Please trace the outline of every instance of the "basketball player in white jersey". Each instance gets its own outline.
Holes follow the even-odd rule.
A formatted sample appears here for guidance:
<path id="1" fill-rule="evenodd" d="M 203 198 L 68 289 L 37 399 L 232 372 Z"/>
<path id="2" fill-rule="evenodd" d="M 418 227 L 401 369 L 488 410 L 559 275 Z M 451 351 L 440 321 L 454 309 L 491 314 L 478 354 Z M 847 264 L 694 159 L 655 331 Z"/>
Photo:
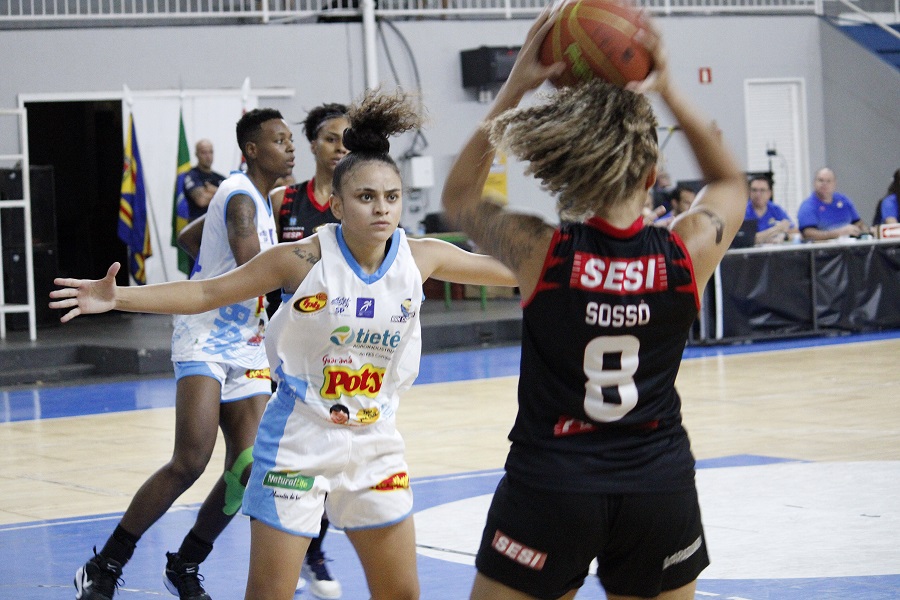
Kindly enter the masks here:
<path id="1" fill-rule="evenodd" d="M 335 169 L 331 205 L 342 224 L 328 226 L 306 239 L 277 245 L 233 271 L 215 278 L 134 288 L 115 287 L 116 263 L 102 281 L 58 279 L 52 307 L 69 309 L 63 322 L 80 314 L 119 310 L 166 313 L 201 312 L 280 288 L 285 298 L 270 326 L 265 344 L 277 389 L 265 409 L 254 449 L 254 464 L 242 507 L 251 518 L 251 554 L 246 599 L 291 600 L 310 539 L 318 535 L 321 517 L 326 508 L 332 525 L 345 530 L 361 561 L 373 600 L 403 600 L 419 598 L 411 492 L 403 442 L 395 423 L 400 395 L 413 383 L 418 371 L 421 351 L 420 314 L 423 299 L 422 282 L 429 277 L 460 283 L 510 286 L 515 282 L 511 272 L 491 257 L 470 253 L 435 239 L 409 240 L 398 226 L 402 212 L 402 182 L 397 165 L 389 155 L 389 136 L 420 127 L 421 119 L 405 95 L 370 92 L 349 111 L 350 126 L 342 141 L 350 152 Z"/>
<path id="2" fill-rule="evenodd" d="M 176 437 L 172 459 L 149 478 L 137 492 L 122 519 L 102 549 L 75 573 L 76 600 L 110 600 L 118 587 L 123 567 L 131 557 L 140 538 L 203 473 L 215 447 L 218 426 L 222 428 L 226 445 L 225 472 L 200 508 L 196 522 L 176 552 L 168 553 L 163 582 L 171 593 L 183 600 L 210 600 L 201 583 L 198 566 L 212 550 L 212 544 L 240 507 L 252 457 L 252 447 L 260 415 L 269 396 L 271 381 L 262 341 L 267 320 L 262 293 L 252 298 L 240 298 L 215 310 L 205 309 L 197 314 L 197 307 L 184 306 L 176 319 L 171 352 L 176 376 Z M 268 194 L 278 178 L 291 172 L 294 161 L 294 149 L 290 130 L 278 111 L 258 108 L 243 115 L 236 126 L 237 141 L 246 159 L 247 173 L 236 171 L 221 183 L 208 207 L 206 230 L 191 280 L 205 281 L 233 270 L 276 243 L 275 223 Z"/>

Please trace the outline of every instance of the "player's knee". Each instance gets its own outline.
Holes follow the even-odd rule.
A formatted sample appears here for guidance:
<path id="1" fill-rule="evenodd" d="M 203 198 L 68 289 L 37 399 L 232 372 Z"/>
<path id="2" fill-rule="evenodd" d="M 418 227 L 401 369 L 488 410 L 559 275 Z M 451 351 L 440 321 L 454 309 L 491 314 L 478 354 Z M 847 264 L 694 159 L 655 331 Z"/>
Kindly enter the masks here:
<path id="1" fill-rule="evenodd" d="M 201 457 L 196 457 L 185 456 L 181 457 L 174 457 L 167 466 L 167 469 L 171 475 L 185 486 L 191 486 L 203 473 L 208 463 L 208 459 Z"/>

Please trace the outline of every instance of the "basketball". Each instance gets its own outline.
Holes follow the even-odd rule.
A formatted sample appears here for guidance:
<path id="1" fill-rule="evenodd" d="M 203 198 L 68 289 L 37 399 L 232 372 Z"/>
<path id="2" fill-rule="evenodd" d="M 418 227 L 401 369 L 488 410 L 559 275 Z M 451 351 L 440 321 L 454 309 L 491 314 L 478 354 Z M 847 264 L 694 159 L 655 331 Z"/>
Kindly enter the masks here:
<path id="1" fill-rule="evenodd" d="M 613 0 L 569 0 L 559 12 L 541 47 L 540 59 L 543 64 L 548 65 L 558 62 L 566 62 L 566 70 L 551 82 L 557 86 L 570 86 L 596 78 L 621 86 L 631 81 L 640 81 L 646 78 L 651 69 L 652 59 L 649 52 L 633 38 L 644 26 L 641 12 L 632 7 Z"/>

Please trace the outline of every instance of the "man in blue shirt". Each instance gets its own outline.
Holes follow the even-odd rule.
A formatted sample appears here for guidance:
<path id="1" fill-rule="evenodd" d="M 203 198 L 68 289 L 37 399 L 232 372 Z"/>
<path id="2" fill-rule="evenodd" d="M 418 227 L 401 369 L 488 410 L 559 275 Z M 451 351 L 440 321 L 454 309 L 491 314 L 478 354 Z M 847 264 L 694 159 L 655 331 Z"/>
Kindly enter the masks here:
<path id="1" fill-rule="evenodd" d="M 860 217 L 853 203 L 849 197 L 836 192 L 836 177 L 830 168 L 822 168 L 816 174 L 814 181 L 814 193 L 801 204 L 798 213 L 798 225 L 805 239 L 816 241 L 835 239 L 844 236 L 857 236 L 869 230 Z"/>
<path id="2" fill-rule="evenodd" d="M 782 242 L 786 240 L 788 235 L 798 231 L 790 218 L 784 210 L 772 201 L 772 190 L 771 183 L 766 176 L 760 175 L 751 178 L 749 184 L 750 197 L 748 201 L 744 220 L 757 220 L 757 232 L 755 238 L 755 245 Z"/>

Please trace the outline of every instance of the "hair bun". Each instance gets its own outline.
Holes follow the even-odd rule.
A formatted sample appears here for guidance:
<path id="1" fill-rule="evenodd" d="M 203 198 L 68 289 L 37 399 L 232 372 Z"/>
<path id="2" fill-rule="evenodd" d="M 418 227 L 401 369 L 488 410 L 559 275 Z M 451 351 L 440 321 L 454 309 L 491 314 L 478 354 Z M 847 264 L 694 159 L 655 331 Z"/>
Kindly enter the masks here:
<path id="1" fill-rule="evenodd" d="M 380 132 L 370 128 L 350 127 L 343 132 L 343 143 L 349 152 L 368 152 L 385 154 L 389 152 L 390 148 L 390 144 L 388 138 Z"/>

